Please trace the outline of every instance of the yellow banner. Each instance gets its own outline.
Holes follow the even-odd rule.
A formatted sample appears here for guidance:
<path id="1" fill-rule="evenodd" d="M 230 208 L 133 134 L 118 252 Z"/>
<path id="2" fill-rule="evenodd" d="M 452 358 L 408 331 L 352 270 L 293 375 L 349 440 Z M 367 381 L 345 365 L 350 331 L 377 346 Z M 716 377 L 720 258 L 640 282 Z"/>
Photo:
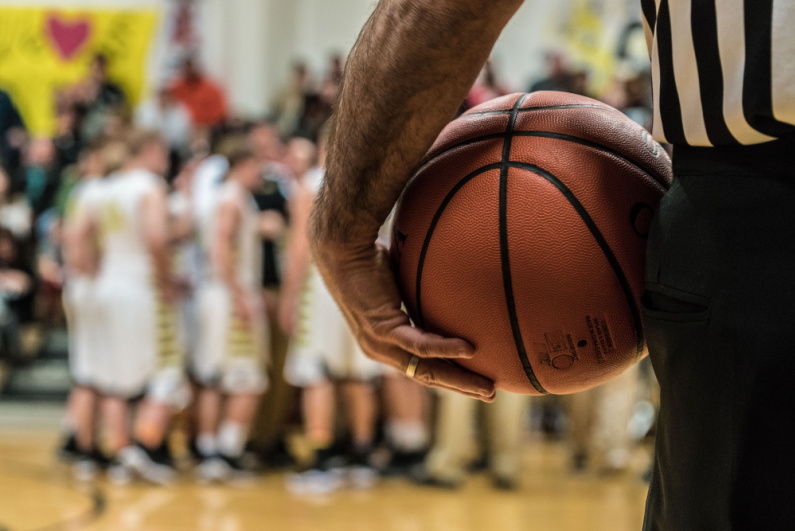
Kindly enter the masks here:
<path id="1" fill-rule="evenodd" d="M 157 12 L 153 10 L 69 10 L 42 8 L 0 8 L 0 88 L 7 90 L 20 111 L 30 132 L 36 136 L 49 136 L 55 132 L 55 115 L 54 102 L 56 92 L 84 79 L 93 56 L 98 52 L 107 56 L 110 79 L 121 86 L 130 102 L 134 104 L 139 101 L 145 88 L 146 64 L 157 23 Z"/>

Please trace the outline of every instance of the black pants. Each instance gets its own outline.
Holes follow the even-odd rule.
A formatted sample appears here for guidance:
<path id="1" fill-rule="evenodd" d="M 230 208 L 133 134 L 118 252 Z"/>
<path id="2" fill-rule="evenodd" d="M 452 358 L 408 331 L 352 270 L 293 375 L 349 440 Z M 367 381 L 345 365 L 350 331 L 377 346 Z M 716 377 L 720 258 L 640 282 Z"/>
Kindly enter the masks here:
<path id="1" fill-rule="evenodd" d="M 795 530 L 795 167 L 795 141 L 778 141 L 760 146 L 732 148 L 674 148 L 674 185 L 664 198 L 650 234 L 644 301 L 645 325 L 652 363 L 661 387 L 661 405 L 654 471 L 647 502 L 644 530 L 686 531 L 759 530 Z"/>

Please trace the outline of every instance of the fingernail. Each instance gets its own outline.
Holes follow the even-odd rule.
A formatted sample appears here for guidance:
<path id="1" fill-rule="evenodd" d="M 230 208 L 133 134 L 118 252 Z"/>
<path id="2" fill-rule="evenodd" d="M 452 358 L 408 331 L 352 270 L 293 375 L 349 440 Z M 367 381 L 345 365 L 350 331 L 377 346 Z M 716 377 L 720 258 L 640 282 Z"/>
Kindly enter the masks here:
<path id="1" fill-rule="evenodd" d="M 475 353 L 474 349 L 463 347 L 459 349 L 457 353 L 459 357 L 465 358 L 469 358 L 474 357 Z"/>

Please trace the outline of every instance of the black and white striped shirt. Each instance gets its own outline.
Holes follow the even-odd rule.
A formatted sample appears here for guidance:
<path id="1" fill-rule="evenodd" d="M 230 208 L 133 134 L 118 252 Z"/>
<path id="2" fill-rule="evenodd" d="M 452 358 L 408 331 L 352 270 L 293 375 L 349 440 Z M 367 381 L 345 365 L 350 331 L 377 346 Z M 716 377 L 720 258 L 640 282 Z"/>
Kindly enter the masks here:
<path id="1" fill-rule="evenodd" d="M 795 4 L 795 0 L 641 0 L 647 39 L 651 52 L 654 96 L 654 137 L 663 142 L 704 146 L 761 143 L 795 133 Z"/>

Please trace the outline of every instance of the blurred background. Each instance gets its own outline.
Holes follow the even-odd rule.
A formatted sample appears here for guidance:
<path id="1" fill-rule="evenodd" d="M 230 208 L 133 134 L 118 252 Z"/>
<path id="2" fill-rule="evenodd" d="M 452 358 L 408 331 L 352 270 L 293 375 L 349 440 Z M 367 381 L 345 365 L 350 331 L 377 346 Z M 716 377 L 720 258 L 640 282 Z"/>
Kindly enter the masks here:
<path id="1" fill-rule="evenodd" d="M 286 251 L 296 237 L 291 197 L 311 166 L 321 166 L 323 127 L 331 112 L 348 53 L 375 3 L 370 0 L 0 0 L 0 500 L 0 530 L 89 529 L 367 529 L 412 530 L 459 529 L 627 530 L 640 528 L 653 443 L 656 384 L 647 361 L 602 388 L 575 396 L 534 398 L 500 395 L 493 406 L 419 388 L 397 373 L 369 374 L 363 396 L 339 378 L 327 377 L 328 396 L 341 399 L 325 457 L 343 470 L 359 431 L 368 435 L 366 468 L 375 472 L 366 483 L 317 481 L 303 474 L 317 463 L 318 450 L 307 433 L 301 389 L 288 384 L 282 374 L 294 332 L 278 317 L 284 301 L 283 279 L 292 277 Z M 87 478 L 75 473 L 70 418 L 65 406 L 72 386 L 69 364 L 69 334 L 62 299 L 66 281 L 63 229 L 70 194 L 86 172 L 80 158 L 96 140 L 123 142 L 131 128 L 157 130 L 168 145 L 169 161 L 164 177 L 174 195 L 191 197 L 191 184 L 200 173 L 223 176 L 224 140 L 244 137 L 261 171 L 262 185 L 253 195 L 269 229 L 263 231 L 262 301 L 271 319 L 270 390 L 262 396 L 246 446 L 246 465 L 256 478 L 246 486 L 197 484 L 191 472 L 191 406 L 175 414 L 167 442 L 180 476 L 167 487 L 139 481 L 118 487 L 98 473 Z M 649 65 L 638 0 L 527 0 L 503 34 L 461 110 L 511 92 L 561 90 L 591 96 L 617 107 L 648 129 L 652 116 Z M 363 429 L 355 397 L 364 396 L 374 405 Z M 102 424 L 97 421 L 98 447 L 101 452 Z"/>

